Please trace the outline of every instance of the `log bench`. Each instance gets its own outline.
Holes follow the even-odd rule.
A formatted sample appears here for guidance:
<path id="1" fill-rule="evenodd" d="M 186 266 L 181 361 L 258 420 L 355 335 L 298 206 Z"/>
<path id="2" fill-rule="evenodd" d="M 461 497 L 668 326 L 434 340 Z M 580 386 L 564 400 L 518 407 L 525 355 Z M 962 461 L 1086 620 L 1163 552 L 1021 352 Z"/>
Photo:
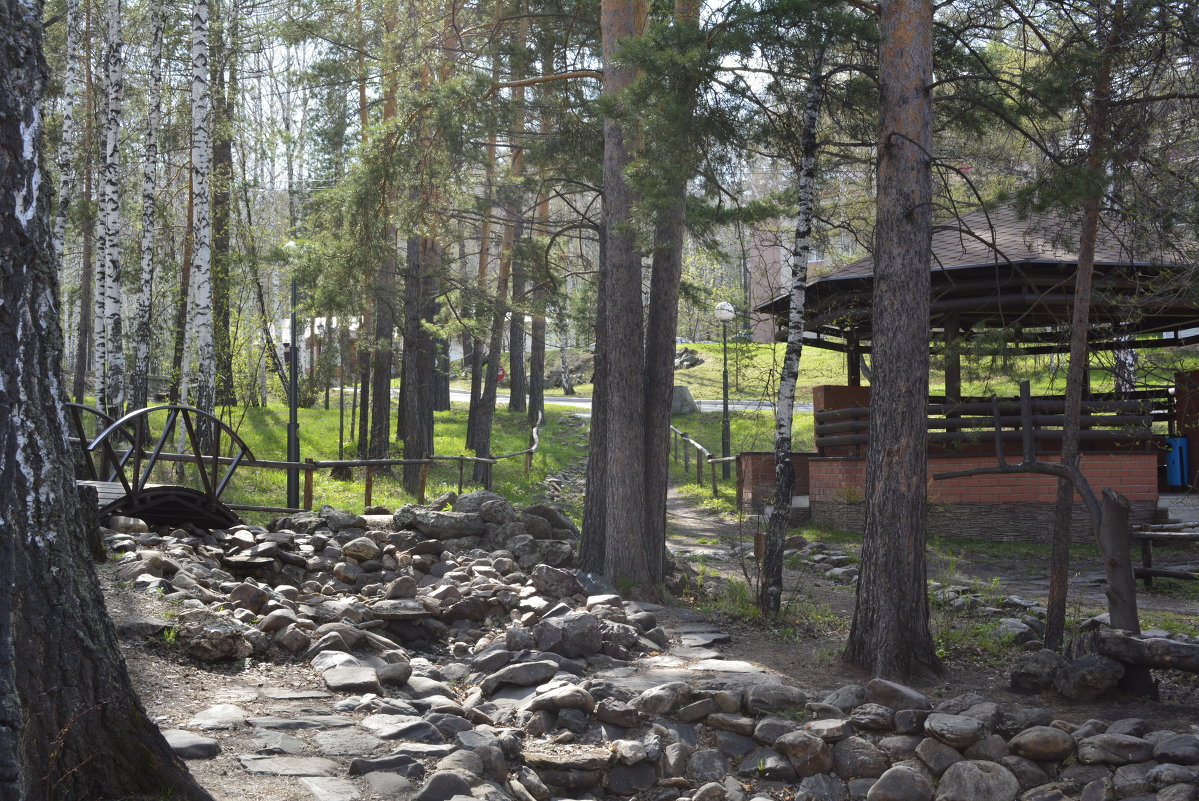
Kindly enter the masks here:
<path id="1" fill-rule="evenodd" d="M 1199 523 L 1175 523 L 1141 527 L 1130 532 L 1130 538 L 1141 542 L 1142 566 L 1133 569 L 1137 579 L 1142 579 L 1146 588 L 1153 587 L 1153 578 L 1168 578 L 1184 580 L 1199 580 L 1199 573 L 1189 571 L 1164 569 L 1154 567 L 1153 543 L 1174 544 L 1199 542 L 1199 532 L 1180 530 L 1197 527 Z"/>

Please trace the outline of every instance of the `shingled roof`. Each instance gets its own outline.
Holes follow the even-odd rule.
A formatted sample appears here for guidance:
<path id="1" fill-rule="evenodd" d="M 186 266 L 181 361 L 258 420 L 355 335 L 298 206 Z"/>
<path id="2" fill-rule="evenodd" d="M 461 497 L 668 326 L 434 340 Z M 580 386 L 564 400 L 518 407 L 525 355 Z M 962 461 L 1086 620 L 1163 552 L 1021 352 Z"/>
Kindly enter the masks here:
<path id="1" fill-rule="evenodd" d="M 935 225 L 931 245 L 933 270 L 950 270 L 1011 263 L 1072 264 L 1077 260 L 1079 222 L 1060 215 L 1042 213 L 1021 217 L 1011 205 L 990 211 L 976 210 Z M 1126 244 L 1126 236 L 1112 226 L 1104 224 L 1100 229 L 1096 250 L 1096 265 L 1142 265 L 1163 263 L 1162 255 L 1134 254 Z M 872 276 L 874 267 L 873 256 L 868 256 L 832 269 L 817 277 L 812 283 Z"/>

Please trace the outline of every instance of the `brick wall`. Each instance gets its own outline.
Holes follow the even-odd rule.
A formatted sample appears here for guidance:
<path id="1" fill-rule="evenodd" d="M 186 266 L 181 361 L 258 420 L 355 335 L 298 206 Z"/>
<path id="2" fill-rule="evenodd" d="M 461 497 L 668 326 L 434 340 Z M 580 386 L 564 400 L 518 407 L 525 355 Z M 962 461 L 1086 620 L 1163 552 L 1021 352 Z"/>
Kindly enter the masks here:
<path id="1" fill-rule="evenodd" d="M 1051 522 L 1057 482 L 1055 477 L 1031 474 L 987 475 L 932 481 L 933 474 L 995 465 L 994 455 L 929 455 L 929 534 L 948 536 L 979 536 L 999 539 L 1024 538 L 1012 532 L 1028 526 L 1039 537 L 1046 519 Z M 866 458 L 840 458 L 816 457 L 809 460 L 809 492 L 813 522 L 858 531 L 863 525 Z M 1158 498 L 1158 455 L 1154 452 L 1122 452 L 1118 453 L 1087 453 L 1082 456 L 1082 472 L 1095 492 L 1109 487 L 1123 493 L 1132 505 L 1135 522 L 1151 522 Z M 1078 502 L 1080 513 L 1075 516 L 1075 527 L 1079 533 L 1088 532 L 1089 518 Z M 1045 454 L 1041 458 L 1052 461 L 1057 457 Z"/>
<path id="2" fill-rule="evenodd" d="M 737 455 L 737 468 L 738 496 L 742 506 L 757 513 L 765 503 L 769 503 L 775 494 L 776 485 L 774 452 L 744 452 Z M 795 480 L 793 495 L 802 496 L 809 494 L 809 458 L 814 457 L 814 453 L 795 452 L 791 454 Z"/>

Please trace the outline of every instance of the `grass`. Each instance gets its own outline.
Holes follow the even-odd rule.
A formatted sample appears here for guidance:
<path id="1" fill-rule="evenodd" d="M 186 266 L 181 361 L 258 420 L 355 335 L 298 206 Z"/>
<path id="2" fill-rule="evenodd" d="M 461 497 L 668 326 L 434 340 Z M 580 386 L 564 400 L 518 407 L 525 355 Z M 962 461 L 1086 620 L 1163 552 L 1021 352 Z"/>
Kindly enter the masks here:
<path id="1" fill-rule="evenodd" d="M 586 458 L 586 430 L 584 422 L 572 417 L 572 409 L 547 408 L 539 451 L 535 454 L 529 476 L 524 476 L 524 457 L 501 460 L 493 469 L 493 489 L 519 505 L 541 501 L 540 485 L 544 478 Z M 266 407 L 236 407 L 223 414 L 259 460 L 285 460 L 287 407 L 273 404 Z M 226 502 L 246 505 L 285 506 L 287 471 L 243 466 L 238 469 L 223 497 Z M 338 409 L 299 409 L 300 457 L 321 460 L 338 460 Z M 355 468 L 353 480 L 334 480 L 327 469 L 315 472 L 313 484 L 313 507 L 328 505 L 359 512 L 364 506 L 364 470 Z M 435 413 L 434 453 L 441 455 L 474 455 L 464 447 L 467 413 L 466 404 L 454 404 L 450 411 Z M 501 407 L 496 411 L 492 441 L 493 454 L 513 453 L 528 448 L 530 428 L 525 413 L 510 413 Z M 394 508 L 417 500 L 402 489 L 402 468 L 396 467 L 393 474 L 374 474 L 372 504 Z M 458 487 L 458 464 L 442 462 L 430 466 L 426 494 L 429 499 Z M 197 477 L 186 473 L 181 481 L 161 466 L 150 481 L 200 486 Z M 480 488 L 471 481 L 471 465 L 464 469 L 464 491 Z M 357 442 L 349 439 L 345 446 L 345 459 L 356 458 Z M 244 519 L 260 521 L 272 514 L 244 513 Z M 578 520 L 582 509 L 566 508 L 567 514 Z M 392 444 L 392 457 L 401 457 L 399 445 Z"/>

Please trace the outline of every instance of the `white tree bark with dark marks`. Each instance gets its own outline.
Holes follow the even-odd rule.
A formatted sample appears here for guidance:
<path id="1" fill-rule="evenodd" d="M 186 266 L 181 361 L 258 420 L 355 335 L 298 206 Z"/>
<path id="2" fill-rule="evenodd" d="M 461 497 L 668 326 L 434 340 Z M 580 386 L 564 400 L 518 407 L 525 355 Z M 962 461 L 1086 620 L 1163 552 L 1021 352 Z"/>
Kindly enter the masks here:
<path id="1" fill-rule="evenodd" d="M 40 166 L 41 110 L 48 74 L 41 46 L 42 0 L 0 3 L 0 798 L 33 801 L 169 796 L 196 801 L 211 797 L 197 786 L 144 711 L 130 683 L 90 556 L 71 470 L 71 449 L 67 440 L 60 373 L 63 351 L 47 183 Z"/>
<path id="2" fill-rule="evenodd" d="M 797 178 L 798 205 L 796 231 L 792 257 L 788 320 L 788 334 L 775 414 L 775 468 L 776 482 L 775 501 L 768 525 L 759 591 L 758 606 L 764 612 L 775 615 L 781 608 L 783 549 L 789 524 L 795 475 L 791 455 L 792 447 L 794 403 L 805 325 L 806 289 L 815 207 L 817 140 L 816 132 L 824 89 L 821 75 L 824 51 L 819 50 L 811 71 L 802 122 L 800 161 Z"/>
<path id="3" fill-rule="evenodd" d="M 130 377 L 130 407 L 134 409 L 144 408 L 147 404 L 151 324 L 151 309 L 154 274 L 154 259 L 156 224 L 157 150 L 157 134 L 161 113 L 162 55 L 164 25 L 164 10 L 162 0 L 156 0 L 152 10 L 152 39 L 150 57 L 150 76 L 143 171 L 142 224 L 140 243 L 140 287 L 136 311 L 136 354 Z"/>
<path id="4" fill-rule="evenodd" d="M 209 184 L 212 158 L 211 127 L 212 107 L 209 80 L 209 0 L 195 0 L 192 21 L 191 51 L 192 63 L 191 103 L 192 109 L 192 178 L 194 197 L 193 240 L 193 254 L 188 322 L 189 341 L 185 351 L 185 366 L 190 360 L 195 362 L 195 390 L 190 403 L 203 411 L 212 412 L 214 407 L 215 385 L 215 352 L 213 322 L 211 258 L 212 254 L 211 203 Z"/>
<path id="5" fill-rule="evenodd" d="M 106 11 L 105 58 L 105 92 L 106 100 L 103 139 L 103 151 L 99 223 L 103 252 L 104 285 L 102 294 L 104 310 L 102 324 L 105 331 L 106 352 L 102 409 L 114 417 L 119 417 L 123 412 L 125 397 L 125 362 L 122 323 L 121 264 L 120 241 L 121 228 L 120 209 L 120 154 L 119 145 L 123 108 L 123 49 L 121 0 L 109 0 Z"/>
<path id="6" fill-rule="evenodd" d="M 85 57 L 82 42 L 82 18 L 79 0 L 66 0 L 65 16 L 66 40 L 62 137 L 56 160 L 59 173 L 59 193 L 53 231 L 53 247 L 56 259 L 62 264 L 65 247 L 67 223 L 75 189 L 76 179 L 74 161 L 78 148 L 78 130 L 75 116 L 83 97 L 84 83 L 81 72 L 82 61 Z"/>

